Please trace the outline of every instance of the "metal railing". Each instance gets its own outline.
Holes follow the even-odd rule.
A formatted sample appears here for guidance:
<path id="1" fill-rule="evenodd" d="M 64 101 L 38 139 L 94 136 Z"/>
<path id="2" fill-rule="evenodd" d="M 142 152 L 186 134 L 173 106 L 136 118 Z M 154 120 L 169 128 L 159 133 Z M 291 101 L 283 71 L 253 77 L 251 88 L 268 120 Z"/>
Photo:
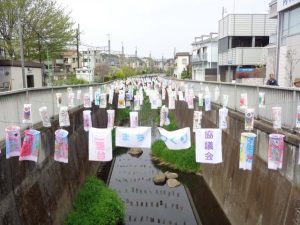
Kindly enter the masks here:
<path id="1" fill-rule="evenodd" d="M 222 82 L 202 82 L 190 80 L 171 79 L 174 81 L 179 83 L 183 82 L 187 84 L 194 90 L 195 94 L 202 92 L 204 93 L 206 87 L 208 87 L 211 93 L 213 103 L 222 105 L 222 95 L 225 94 L 229 96 L 228 103 L 228 108 L 241 112 L 245 110 L 240 108 L 240 99 L 241 93 L 247 93 L 248 99 L 248 108 L 255 108 L 255 117 L 272 123 L 272 107 L 277 106 L 282 107 L 282 127 L 292 130 L 295 128 L 296 122 L 297 106 L 300 105 L 300 89 L 292 88 L 284 88 L 276 86 L 260 86 L 237 84 Z M 0 93 L 0 141 L 5 138 L 5 128 L 11 125 L 17 125 L 24 129 L 29 125 L 22 123 L 23 106 L 28 103 L 32 104 L 32 125 L 41 122 L 39 112 L 39 108 L 43 106 L 47 106 L 50 118 L 51 117 L 58 115 L 59 109 L 56 103 L 56 93 L 62 93 L 62 105 L 68 105 L 67 87 L 71 87 L 75 95 L 74 108 L 82 105 L 82 101 L 76 101 L 76 94 L 77 90 L 81 90 L 82 95 L 89 92 L 89 88 L 90 86 L 94 87 L 94 91 L 102 85 L 111 83 L 112 81 L 104 83 L 85 85 L 64 86 L 47 88 L 36 88 L 14 91 Z M 265 92 L 265 108 L 259 108 L 258 105 L 259 92 Z M 214 92 L 217 86 L 220 92 L 220 97 L 216 102 L 214 98 Z M 163 79 L 170 79 L 165 77 Z"/>
<path id="2" fill-rule="evenodd" d="M 205 53 L 206 54 L 201 54 L 193 56 L 192 58 L 192 62 L 194 62 L 194 63 L 207 61 L 207 54 Z"/>
<path id="3" fill-rule="evenodd" d="M 255 115 L 256 119 L 264 120 L 268 122 L 272 122 L 272 107 L 279 106 L 277 107 L 282 107 L 282 127 L 290 130 L 294 130 L 296 125 L 297 106 L 300 105 L 300 89 L 294 88 L 286 88 L 275 86 L 269 86 L 265 85 L 261 86 L 250 85 L 229 83 L 225 82 L 212 82 L 187 80 L 171 79 L 179 84 L 181 82 L 188 84 L 189 88 L 193 88 L 196 95 L 201 92 L 205 93 L 205 88 L 208 87 L 212 98 L 212 102 L 222 105 L 222 97 L 224 93 L 229 96 L 227 108 L 244 113 L 245 109 L 240 109 L 240 97 L 242 93 L 247 93 L 248 104 L 248 108 L 252 108 L 255 109 Z M 259 99 L 259 93 L 261 92 L 265 93 L 265 108 L 260 108 L 258 103 Z M 217 86 L 220 92 L 220 97 L 216 102 L 213 95 Z"/>
<path id="4" fill-rule="evenodd" d="M 61 106 L 68 106 L 68 95 L 67 88 L 71 88 L 75 95 L 74 103 L 73 107 L 69 107 L 70 110 L 83 105 L 83 97 L 84 93 L 89 93 L 89 87 L 93 87 L 93 93 L 103 85 L 112 83 L 119 80 L 118 79 L 107 82 L 91 84 L 79 85 L 73 85 L 59 86 L 39 88 L 32 88 L 14 91 L 0 92 L 0 142 L 5 139 L 5 128 L 9 126 L 15 125 L 20 126 L 21 129 L 24 129 L 42 121 L 39 114 L 39 108 L 45 106 L 46 106 L 50 117 L 56 116 L 59 112 L 59 108 L 57 105 L 56 97 L 56 93 L 62 93 L 62 99 Z M 22 122 L 23 114 L 22 116 L 24 104 L 32 104 L 32 124 L 23 124 Z M 135 76 L 138 77 L 145 77 L 157 76 L 160 74 L 144 74 L 146 75 Z M 81 90 L 81 100 L 77 100 L 76 96 L 77 90 Z"/>
<path id="5" fill-rule="evenodd" d="M 30 126 L 27 124 L 22 124 L 22 118 L 23 108 L 24 104 L 32 104 L 32 124 L 35 124 L 41 122 L 41 119 L 39 113 L 39 108 L 43 106 L 47 107 L 50 118 L 51 117 L 58 115 L 59 111 L 56 101 L 56 93 L 62 93 L 62 101 L 61 105 L 68 106 L 68 99 L 67 88 L 71 88 L 75 95 L 74 105 L 71 109 L 79 106 L 83 104 L 83 97 L 84 93 L 89 93 L 89 87 L 92 86 L 94 91 L 102 85 L 109 84 L 114 81 L 110 81 L 110 82 L 94 84 L 81 85 L 61 86 L 57 87 L 45 88 L 35 88 L 20 90 L 18 91 L 0 92 L 0 142 L 5 138 L 5 128 L 12 125 L 16 125 L 21 127 L 22 130 Z M 81 100 L 77 100 L 76 97 L 77 90 L 81 90 Z"/>

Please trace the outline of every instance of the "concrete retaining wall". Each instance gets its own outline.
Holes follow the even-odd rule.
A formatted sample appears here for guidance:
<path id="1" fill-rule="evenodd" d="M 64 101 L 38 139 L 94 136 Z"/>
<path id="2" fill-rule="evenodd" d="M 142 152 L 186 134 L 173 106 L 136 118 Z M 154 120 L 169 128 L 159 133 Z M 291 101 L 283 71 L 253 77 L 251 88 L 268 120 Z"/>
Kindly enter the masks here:
<path id="1" fill-rule="evenodd" d="M 268 134 L 273 133 L 272 125 L 259 121 L 255 121 L 255 129 L 254 131 L 257 135 L 257 141 L 252 171 L 244 171 L 239 169 L 239 145 L 240 135 L 243 131 L 244 127 L 244 116 L 240 113 L 229 111 L 229 129 L 223 132 L 222 138 L 223 148 L 223 163 L 215 165 L 203 165 L 203 177 L 208 184 L 219 203 L 227 215 L 233 225 L 291 225 L 300 224 L 296 219 L 300 219 L 300 213 L 297 211 L 300 207 L 300 166 L 297 165 L 297 161 L 299 152 L 297 148 L 299 141 L 299 137 L 287 132 L 283 132 L 286 138 L 283 169 L 279 171 L 268 170 L 267 165 Z M 188 110 L 186 102 L 176 102 L 176 110 L 171 110 L 181 127 L 192 126 L 193 110 Z M 214 105 L 210 112 L 203 112 L 202 128 L 213 128 L 217 127 L 218 121 L 218 106 Z"/>
<path id="2" fill-rule="evenodd" d="M 83 130 L 82 109 L 78 108 L 70 111 L 70 118 L 71 126 L 65 129 L 69 131 L 69 163 L 65 164 L 54 161 L 53 157 L 54 153 L 54 131 L 59 128 L 57 118 L 55 118 L 51 128 L 46 129 L 42 128 L 38 125 L 34 127 L 42 132 L 42 149 L 40 153 L 39 162 L 37 163 L 27 161 L 19 162 L 17 157 L 9 159 L 5 159 L 5 147 L 2 142 L 2 153 L 0 156 L 0 225 L 59 225 L 63 223 L 65 217 L 71 208 L 75 195 L 87 176 L 96 174 L 99 169 L 100 171 L 103 164 L 88 161 L 88 134 Z M 92 111 L 92 119 L 94 127 L 106 127 L 107 123 L 106 109 L 93 108 Z"/>

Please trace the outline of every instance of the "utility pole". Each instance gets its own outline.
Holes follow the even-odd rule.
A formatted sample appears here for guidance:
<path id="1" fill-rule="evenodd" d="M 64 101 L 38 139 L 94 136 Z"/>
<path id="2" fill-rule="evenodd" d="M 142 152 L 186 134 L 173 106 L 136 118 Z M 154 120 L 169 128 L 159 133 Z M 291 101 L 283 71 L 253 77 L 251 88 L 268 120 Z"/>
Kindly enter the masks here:
<path id="1" fill-rule="evenodd" d="M 76 41 L 77 55 L 77 68 L 81 67 L 80 66 L 80 62 L 79 64 L 80 58 L 79 48 L 80 34 L 80 26 L 78 23 L 77 33 L 76 37 Z"/>
<path id="2" fill-rule="evenodd" d="M 108 52 L 109 56 L 111 53 L 111 45 L 110 38 L 110 34 L 107 34 L 108 38 Z"/>
<path id="3" fill-rule="evenodd" d="M 123 66 L 124 62 L 124 47 L 123 42 L 121 42 L 122 48 L 121 62 L 121 66 Z"/>
<path id="4" fill-rule="evenodd" d="M 20 49 L 21 62 L 22 70 L 23 86 L 23 88 L 27 88 L 27 82 L 25 74 L 24 56 L 23 41 L 23 36 L 21 20 L 20 16 L 21 16 L 20 10 L 18 7 L 18 25 L 19 33 Z"/>
<path id="5" fill-rule="evenodd" d="M 136 46 L 135 52 L 135 56 L 136 66 L 135 64 L 136 68 L 137 70 L 137 60 L 138 62 L 137 57 L 137 48 Z"/>

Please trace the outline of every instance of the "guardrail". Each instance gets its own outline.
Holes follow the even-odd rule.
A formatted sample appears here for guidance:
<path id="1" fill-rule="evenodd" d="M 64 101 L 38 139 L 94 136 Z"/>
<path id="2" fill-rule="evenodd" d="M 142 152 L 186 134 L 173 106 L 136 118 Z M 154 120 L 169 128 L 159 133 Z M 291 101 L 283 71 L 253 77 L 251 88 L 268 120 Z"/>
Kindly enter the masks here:
<path id="1" fill-rule="evenodd" d="M 83 104 L 83 94 L 89 92 L 89 87 L 92 86 L 94 90 L 102 85 L 109 84 L 114 81 L 110 81 L 110 82 L 94 84 L 80 85 L 61 86 L 57 87 L 45 88 L 35 88 L 25 89 L 17 91 L 13 91 L 5 92 L 0 93 L 0 141 L 5 139 L 5 128 L 12 125 L 16 125 L 21 127 L 21 129 L 25 129 L 30 125 L 26 124 L 22 124 L 22 118 L 23 108 L 24 104 L 32 104 L 32 124 L 35 124 L 41 122 L 41 119 L 39 113 L 39 108 L 43 106 L 47 107 L 50 118 L 51 117 L 58 115 L 59 111 L 56 101 L 56 93 L 62 93 L 62 105 L 68 106 L 68 99 L 67 88 L 71 88 L 75 95 L 74 103 L 74 107 L 70 108 L 71 109 L 79 106 Z M 81 90 L 82 96 L 80 101 L 77 100 L 76 97 L 77 90 Z"/>
<path id="2" fill-rule="evenodd" d="M 300 105 L 300 89 L 292 88 L 287 88 L 267 86 L 259 86 L 218 82 L 213 82 L 173 79 L 165 77 L 163 79 L 171 80 L 179 83 L 183 82 L 189 85 L 189 87 L 194 89 L 195 94 L 202 92 L 208 87 L 212 95 L 212 102 L 222 105 L 222 95 L 225 94 L 229 96 L 228 103 L 228 108 L 241 112 L 245 110 L 240 108 L 240 99 L 241 93 L 247 93 L 248 99 L 248 108 L 255 108 L 255 115 L 256 119 L 261 119 L 272 123 L 272 106 L 278 106 L 282 107 L 282 127 L 293 130 L 296 124 L 297 106 Z M 47 106 L 50 118 L 58 114 L 59 110 L 56 103 L 56 93 L 62 93 L 62 105 L 68 105 L 67 87 L 71 87 L 76 96 L 77 90 L 81 90 L 82 95 L 89 92 L 89 87 L 100 88 L 101 85 L 109 84 L 114 81 L 109 82 L 85 85 L 64 86 L 47 88 L 34 88 L 17 91 L 12 91 L 0 93 L 0 141 L 5 139 L 5 127 L 12 125 L 17 125 L 24 129 L 29 125 L 22 123 L 23 106 L 28 103 L 32 104 L 32 125 L 41 122 L 38 109 L 43 106 Z M 259 108 L 258 105 L 259 92 L 264 92 L 266 107 L 264 108 Z M 220 92 L 220 97 L 218 101 L 214 101 L 214 92 L 216 87 L 218 87 Z M 74 104 L 74 108 L 82 105 L 82 101 L 77 101 L 75 96 Z"/>
<path id="3" fill-rule="evenodd" d="M 58 115 L 59 111 L 56 101 L 56 93 L 62 93 L 62 101 L 61 105 L 68 106 L 68 99 L 67 88 L 71 88 L 75 95 L 74 103 L 74 107 L 69 107 L 69 109 L 73 109 L 79 106 L 83 106 L 83 97 L 84 93 L 89 93 L 89 87 L 93 86 L 93 91 L 100 88 L 100 86 L 111 83 L 118 80 L 115 80 L 107 82 L 100 83 L 81 85 L 73 85 L 59 86 L 39 88 L 33 88 L 18 90 L 16 91 L 0 92 L 0 142 L 5 139 L 5 128 L 9 126 L 14 125 L 20 126 L 21 130 L 31 126 L 31 125 L 21 123 L 23 116 L 22 116 L 24 104 L 32 104 L 32 125 L 41 122 L 41 119 L 39 113 L 39 108 L 45 106 L 47 107 L 50 118 L 51 117 Z M 77 90 L 81 90 L 81 99 L 79 102 L 76 98 Z M 145 77 L 157 76 L 160 74 L 144 74 L 146 75 L 135 76 L 138 77 Z"/>
<path id="4" fill-rule="evenodd" d="M 268 122 L 272 122 L 272 107 L 279 106 L 277 107 L 282 107 L 282 127 L 290 130 L 294 130 L 296 125 L 297 106 L 300 105 L 300 89 L 294 88 L 286 88 L 275 86 L 258 86 L 252 85 L 238 84 L 223 82 L 214 82 L 186 80 L 174 79 L 169 78 L 165 77 L 164 79 L 172 80 L 176 82 L 183 82 L 189 85 L 190 88 L 193 88 L 194 92 L 198 95 L 199 91 L 204 93 L 206 87 L 208 87 L 210 91 L 212 98 L 212 102 L 222 105 L 222 95 L 225 94 L 229 96 L 228 103 L 227 107 L 233 110 L 238 111 L 244 113 L 244 109 L 240 109 L 240 97 L 242 93 L 247 93 L 248 99 L 248 108 L 252 108 L 255 109 L 255 115 L 256 119 L 264 120 Z M 258 104 L 259 98 L 259 92 L 265 92 L 265 108 L 259 108 Z M 217 102 L 214 97 L 215 88 L 218 87 L 220 92 L 220 97 Z"/>

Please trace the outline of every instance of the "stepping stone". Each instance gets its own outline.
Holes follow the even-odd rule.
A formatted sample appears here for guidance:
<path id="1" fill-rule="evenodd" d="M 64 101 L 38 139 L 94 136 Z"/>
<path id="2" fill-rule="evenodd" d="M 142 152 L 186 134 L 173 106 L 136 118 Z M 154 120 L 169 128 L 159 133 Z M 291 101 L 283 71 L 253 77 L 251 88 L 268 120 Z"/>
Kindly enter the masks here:
<path id="1" fill-rule="evenodd" d="M 166 175 L 162 173 L 159 174 L 153 177 L 153 180 L 154 184 L 158 185 L 162 185 L 165 184 L 166 179 Z"/>
<path id="2" fill-rule="evenodd" d="M 173 188 L 179 186 L 180 186 L 181 183 L 177 180 L 175 179 L 170 178 L 172 179 L 168 179 L 167 182 L 168 187 Z"/>
<path id="3" fill-rule="evenodd" d="M 139 148 L 133 148 L 129 150 L 128 153 L 129 154 L 132 156 L 137 157 L 141 156 L 143 154 L 143 150 L 142 150 Z"/>
<path id="4" fill-rule="evenodd" d="M 176 173 L 172 173 L 168 172 L 166 175 L 167 179 L 177 179 L 178 178 L 178 174 Z"/>

